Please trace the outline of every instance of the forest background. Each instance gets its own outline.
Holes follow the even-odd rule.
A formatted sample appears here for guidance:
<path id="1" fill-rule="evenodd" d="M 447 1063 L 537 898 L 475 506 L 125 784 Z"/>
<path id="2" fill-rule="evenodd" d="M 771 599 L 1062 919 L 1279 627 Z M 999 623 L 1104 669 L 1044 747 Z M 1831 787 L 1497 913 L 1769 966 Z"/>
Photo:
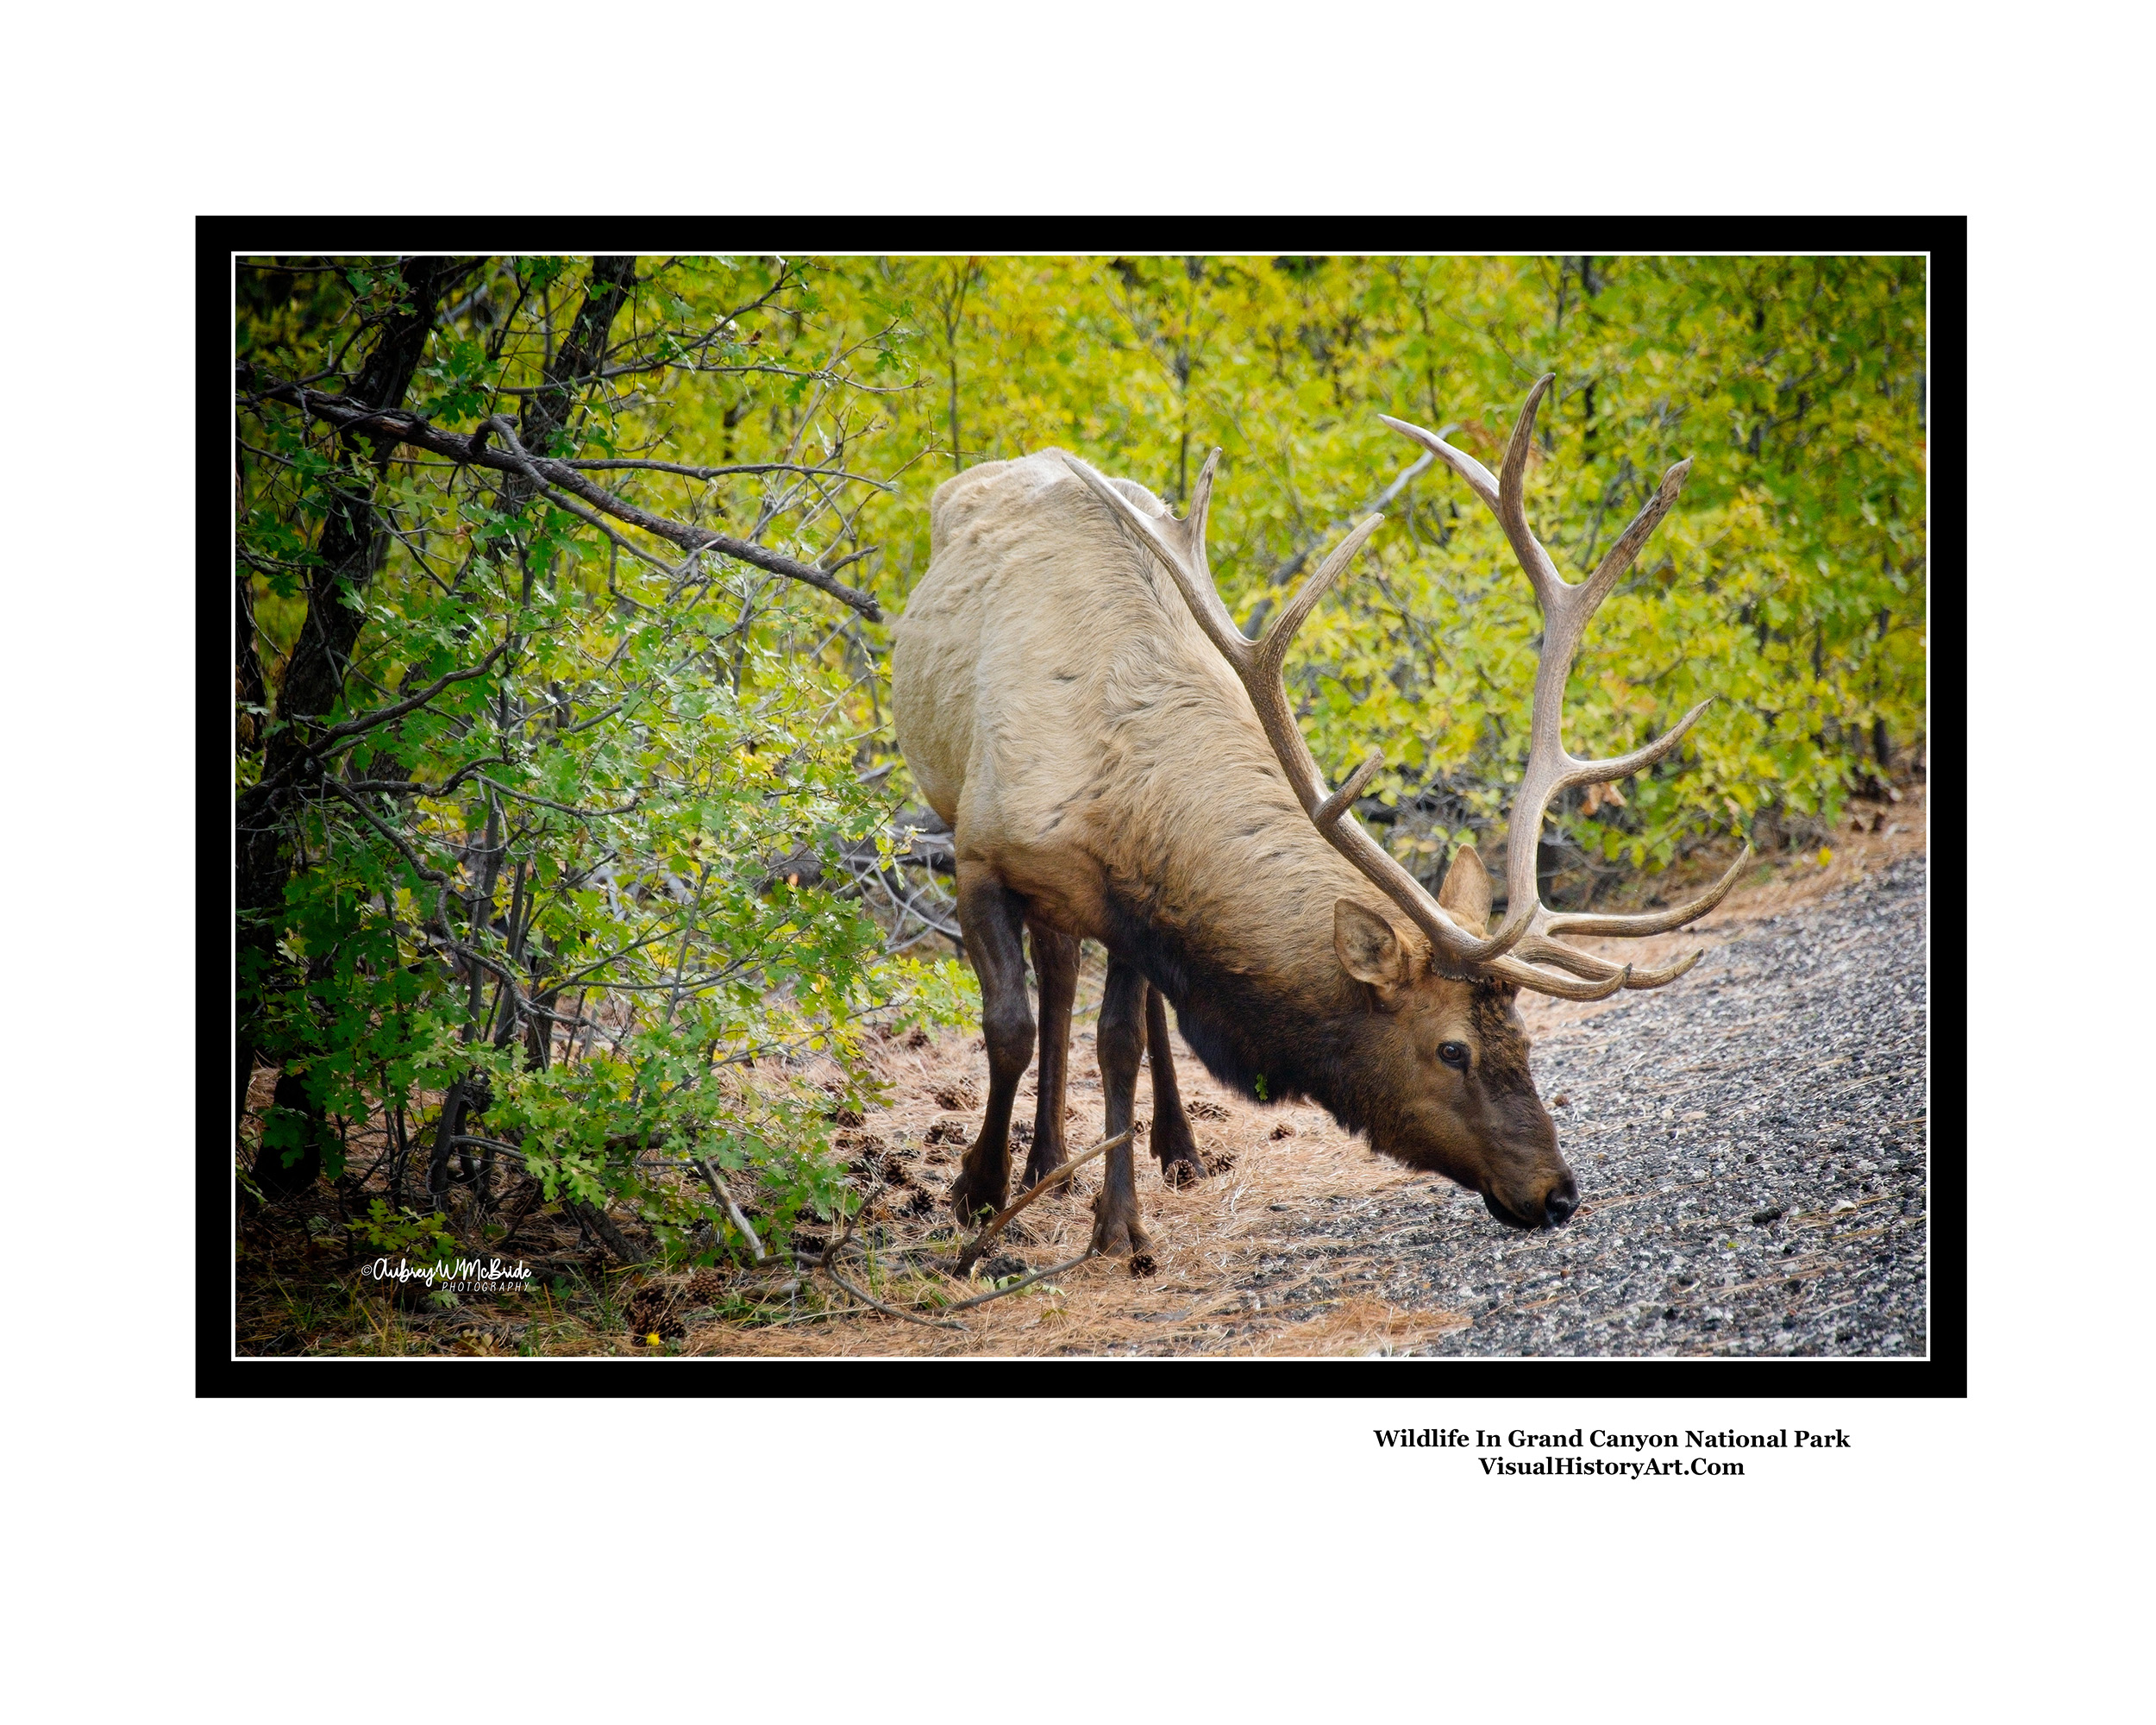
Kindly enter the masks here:
<path id="1" fill-rule="evenodd" d="M 884 259 L 243 258 L 235 269 L 238 1172 L 248 1202 L 334 1182 L 368 1246 L 436 1253 L 487 1237 L 500 1157 L 612 1242 L 629 1217 L 673 1256 L 710 1263 L 854 1202 L 831 1132 L 874 1094 L 867 1039 L 968 1016 L 972 998 L 888 725 L 887 625 L 928 564 L 927 496 L 961 467 L 1058 444 L 1180 505 L 1210 448 L 1225 450 L 1211 537 L 1213 565 L 1238 619 L 1262 619 L 1348 524 L 1381 506 L 1388 520 L 1304 630 L 1288 675 L 1317 757 L 1336 774 L 1376 744 L 1390 763 L 1358 811 L 1426 879 L 1467 839 L 1494 854 L 1524 753 L 1539 613 L 1494 520 L 1376 416 L 1421 422 L 1495 468 L 1533 379 L 1555 371 L 1531 469 L 1531 518 L 1569 573 L 1589 569 L 1676 461 L 1695 459 L 1683 499 L 1592 628 L 1567 696 L 1568 743 L 1583 755 L 1631 749 L 1709 693 L 1721 698 L 1669 762 L 1557 807 L 1539 870 L 1558 900 L 1621 894 L 1698 852 L 1821 847 L 1846 796 L 1921 752 L 1924 735 L 1924 277 L 1921 259 Z M 268 1107 L 248 1107 L 257 1071 L 276 1074 Z"/>

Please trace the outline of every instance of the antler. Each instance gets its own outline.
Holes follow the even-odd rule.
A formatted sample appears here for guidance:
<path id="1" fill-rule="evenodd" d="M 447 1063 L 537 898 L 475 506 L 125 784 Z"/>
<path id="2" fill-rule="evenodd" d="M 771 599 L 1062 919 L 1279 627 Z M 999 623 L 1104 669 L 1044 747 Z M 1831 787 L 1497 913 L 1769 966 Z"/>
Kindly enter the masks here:
<path id="1" fill-rule="evenodd" d="M 1329 795 L 1305 740 L 1294 724 L 1282 673 L 1288 649 L 1300 625 L 1384 518 L 1375 513 L 1356 527 L 1303 584 L 1259 640 L 1250 640 L 1237 628 L 1219 597 L 1206 557 L 1205 536 L 1211 489 L 1221 453 L 1216 448 L 1202 467 L 1184 518 L 1148 516 L 1089 467 L 1067 455 L 1070 467 L 1163 563 L 1186 599 L 1193 616 L 1241 681 L 1293 791 L 1318 830 L 1342 856 L 1401 907 L 1452 965 L 1471 968 L 1497 956 L 1519 936 L 1490 940 L 1461 929 L 1406 870 L 1346 815 L 1351 803 L 1383 764 L 1382 752 L 1374 753 Z"/>
<path id="2" fill-rule="evenodd" d="M 1507 915 L 1488 938 L 1460 928 L 1418 881 L 1347 816 L 1351 806 L 1385 761 L 1376 750 L 1330 794 L 1295 723 L 1282 678 L 1286 654 L 1299 627 L 1384 518 L 1376 513 L 1356 526 L 1296 593 L 1259 639 L 1251 641 L 1237 628 L 1219 597 L 1205 552 L 1205 533 L 1218 449 L 1206 461 L 1184 518 L 1148 516 L 1087 466 L 1066 455 L 1069 465 L 1168 569 L 1200 627 L 1239 679 L 1293 790 L 1320 835 L 1413 920 L 1446 967 L 1480 970 L 1539 992 L 1580 1000 L 1601 999 L 1620 988 L 1661 986 L 1691 967 L 1699 953 L 1660 970 L 1638 973 L 1557 943 L 1557 933 L 1643 935 L 1679 926 L 1714 908 L 1733 885 L 1751 850 L 1703 897 L 1677 910 L 1646 916 L 1555 917 L 1539 903 L 1533 851 L 1550 798 L 1570 785 L 1624 777 L 1666 755 L 1709 703 L 1702 703 L 1660 739 L 1613 761 L 1581 762 L 1564 753 L 1559 734 L 1564 681 L 1588 619 L 1674 501 L 1690 462 L 1670 470 L 1658 492 L 1583 585 L 1566 585 L 1526 525 L 1520 491 L 1533 415 L 1552 379 L 1545 376 L 1530 397 L 1514 434 L 1501 486 L 1480 464 L 1419 426 L 1385 419 L 1453 467 L 1496 512 L 1534 587 L 1547 623 L 1536 683 L 1528 769 L 1509 825 Z"/>
<path id="3" fill-rule="evenodd" d="M 1589 618 L 1632 565 L 1642 546 L 1672 506 L 1693 465 L 1689 459 L 1668 469 L 1656 492 L 1583 583 L 1566 583 L 1526 523 L 1524 501 L 1525 469 L 1537 411 L 1555 379 L 1552 373 L 1539 379 L 1518 417 L 1499 477 L 1422 427 L 1382 415 L 1384 423 L 1416 442 L 1456 472 L 1495 514 L 1532 587 L 1545 621 L 1532 702 L 1529 761 L 1507 826 L 1507 912 L 1497 932 L 1524 969 L 1546 963 L 1608 985 L 1597 993 L 1663 986 L 1697 963 L 1698 952 L 1659 970 L 1636 972 L 1559 944 L 1552 938 L 1562 933 L 1636 937 L 1673 930 L 1708 913 L 1727 895 L 1752 855 L 1750 844 L 1712 888 L 1689 904 L 1647 915 L 1558 915 L 1539 903 L 1534 868 L 1536 847 L 1551 798 L 1570 786 L 1617 780 L 1649 767 L 1671 751 L 1713 699 L 1700 702 L 1660 737 L 1622 756 L 1596 762 L 1573 757 L 1564 747 L 1561 737 L 1564 687 Z M 1525 986 L 1550 991 L 1539 975 L 1516 977 Z"/>

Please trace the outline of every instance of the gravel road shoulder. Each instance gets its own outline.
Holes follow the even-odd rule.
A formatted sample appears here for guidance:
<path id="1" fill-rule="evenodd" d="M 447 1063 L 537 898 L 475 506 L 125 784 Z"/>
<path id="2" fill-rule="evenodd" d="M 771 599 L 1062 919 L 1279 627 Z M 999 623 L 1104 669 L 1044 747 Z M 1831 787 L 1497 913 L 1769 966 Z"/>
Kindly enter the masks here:
<path id="1" fill-rule="evenodd" d="M 1338 1292 L 1322 1271 L 1327 1246 L 1386 1269 L 1353 1270 L 1357 1288 L 1404 1310 L 1443 1308 L 1468 1320 L 1412 1351 L 1446 1355 L 1921 1355 L 1927 1342 L 1926 875 L 1921 858 L 1906 858 L 1813 906 L 1754 925 L 1714 949 L 1683 982 L 1537 1036 L 1536 1069 L 1582 1183 L 1582 1209 L 1566 1228 L 1520 1236 L 1495 1230 L 1477 1198 L 1442 1183 L 1330 1202 L 1242 1284 L 1263 1308 L 1294 1306 Z"/>

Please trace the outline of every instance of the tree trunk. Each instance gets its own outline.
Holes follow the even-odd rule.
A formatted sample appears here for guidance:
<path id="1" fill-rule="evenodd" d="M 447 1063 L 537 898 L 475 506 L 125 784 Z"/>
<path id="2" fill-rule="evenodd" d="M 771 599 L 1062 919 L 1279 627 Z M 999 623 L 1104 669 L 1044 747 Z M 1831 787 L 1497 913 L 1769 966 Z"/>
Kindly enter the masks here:
<path id="1" fill-rule="evenodd" d="M 304 1081 L 295 1073 L 285 1072 L 279 1079 L 252 1170 L 255 1185 L 273 1201 L 310 1189 L 321 1173 L 323 1138 L 330 1129 L 318 1106 L 309 1100 Z M 273 1141 L 281 1135 L 272 1131 L 272 1126 L 278 1123 L 295 1127 L 302 1135 L 301 1155 L 289 1166 L 284 1160 L 285 1145 Z"/>
<path id="2" fill-rule="evenodd" d="M 305 618 L 276 696 L 276 717 L 281 728 L 267 740 L 260 784 L 273 781 L 304 754 L 303 721 L 331 711 L 342 689 L 345 668 L 364 622 L 364 614 L 341 601 L 343 591 L 360 591 L 386 555 L 387 539 L 373 507 L 373 491 L 387 464 L 388 450 L 344 444 L 348 469 L 317 543 L 322 561 L 308 589 Z M 236 812 L 237 1076 L 236 1120 L 244 1111 L 246 1082 L 262 1041 L 260 999 L 279 967 L 276 918 L 291 870 L 285 820 L 298 782 L 241 797 Z M 402 269 L 406 292 L 391 313 L 350 396 L 380 409 L 400 406 L 423 354 L 442 296 L 476 266 L 473 259 L 420 258 L 407 260 Z"/>
<path id="3" fill-rule="evenodd" d="M 266 1040 L 260 1007 L 282 965 L 277 950 L 279 913 L 292 870 L 287 820 L 307 786 L 303 765 L 311 720 L 334 711 L 364 624 L 364 613 L 344 602 L 347 593 L 362 593 L 387 555 L 390 540 L 373 503 L 391 450 L 356 436 L 340 440 L 345 470 L 316 546 L 321 562 L 308 589 L 306 616 L 275 699 L 278 730 L 266 742 L 259 782 L 273 787 L 241 797 L 237 806 L 238 982 L 235 1119 L 243 1118 L 248 1078 Z M 519 439 L 536 454 L 552 452 L 588 381 L 604 365 L 612 323 L 635 281 L 633 257 L 597 260 L 582 303 L 545 373 L 547 387 L 526 398 L 520 415 Z M 385 411 L 402 406 L 442 304 L 480 260 L 418 258 L 404 262 L 404 292 L 346 398 Z M 279 1164 L 263 1189 L 298 1190 L 319 1168 L 320 1108 L 297 1079 L 279 1081 L 278 1106 L 306 1118 L 310 1157 L 286 1171 Z M 495 501 L 505 514 L 524 507 L 536 491 L 529 478 L 517 474 L 505 478 Z M 462 1085 L 457 1085 L 445 1110 L 446 1136 L 461 1130 Z M 245 656 L 235 670 L 243 681 L 248 674 Z"/>

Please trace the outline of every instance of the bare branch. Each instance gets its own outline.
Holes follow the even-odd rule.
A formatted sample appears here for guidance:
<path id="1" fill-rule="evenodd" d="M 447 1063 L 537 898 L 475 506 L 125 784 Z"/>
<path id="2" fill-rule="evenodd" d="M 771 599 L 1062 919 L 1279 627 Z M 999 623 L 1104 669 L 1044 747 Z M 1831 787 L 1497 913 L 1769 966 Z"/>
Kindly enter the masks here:
<path id="1" fill-rule="evenodd" d="M 950 1312 L 968 1310 L 1023 1291 L 1052 1276 L 1065 1274 L 1084 1264 L 1095 1254 L 1090 1247 L 1086 1252 L 1065 1264 L 1037 1272 L 1016 1283 L 987 1294 L 940 1308 Z"/>
<path id="2" fill-rule="evenodd" d="M 691 1166 L 705 1181 L 723 1205 L 730 1220 L 748 1241 L 756 1263 L 760 1264 L 767 1262 L 767 1254 L 760 1238 L 742 1211 L 722 1178 L 705 1157 L 689 1157 Z"/>
<path id="3" fill-rule="evenodd" d="M 603 513 L 691 551 L 712 551 L 814 587 L 845 603 L 875 622 L 885 618 L 874 597 L 843 584 L 820 569 L 750 543 L 652 513 L 606 492 L 565 461 L 523 453 L 508 432 L 512 450 L 497 449 L 482 439 L 447 431 L 404 411 L 378 411 L 347 398 L 324 394 L 296 384 L 275 383 L 249 398 L 283 401 L 343 431 L 423 448 L 458 461 L 517 474 L 573 494 Z M 503 436 L 508 423 L 497 415 L 491 422 L 495 436 Z"/>
<path id="4" fill-rule="evenodd" d="M 839 1287 L 853 1297 L 879 1312 L 922 1327 L 967 1333 L 963 1325 L 952 1321 L 926 1319 L 877 1300 L 849 1283 L 837 1270 L 834 1262 L 837 1253 L 852 1238 L 854 1220 L 849 1218 L 844 1235 L 829 1245 L 817 1262 Z"/>
<path id="5" fill-rule="evenodd" d="M 701 467 L 651 459 L 567 460 L 563 464 L 580 471 L 632 469 L 659 472 L 702 480 L 732 475 L 753 475 L 782 472 L 817 474 L 866 484 L 889 493 L 895 488 L 883 480 L 840 469 L 785 462 L 732 464 Z"/>

